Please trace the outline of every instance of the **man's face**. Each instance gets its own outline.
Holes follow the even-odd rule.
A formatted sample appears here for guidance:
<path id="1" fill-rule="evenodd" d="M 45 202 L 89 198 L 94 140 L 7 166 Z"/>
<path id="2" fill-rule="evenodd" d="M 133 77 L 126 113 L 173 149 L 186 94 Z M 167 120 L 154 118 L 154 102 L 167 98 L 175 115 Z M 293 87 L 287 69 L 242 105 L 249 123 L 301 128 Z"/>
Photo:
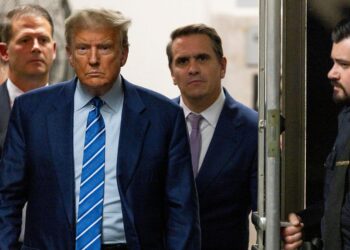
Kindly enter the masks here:
<path id="1" fill-rule="evenodd" d="M 219 60 L 214 51 L 212 43 L 209 37 L 203 34 L 195 34 L 191 35 L 178 37 L 174 40 L 171 48 L 173 56 L 173 60 L 170 67 L 172 77 L 175 85 L 178 85 L 185 104 L 188 105 L 191 103 L 201 102 L 202 106 L 209 107 L 218 97 L 221 91 L 221 79 L 225 76 L 226 64 L 226 58 L 220 58 Z"/>
<path id="2" fill-rule="evenodd" d="M 94 95 L 102 95 L 110 89 L 120 72 L 121 67 L 125 64 L 128 54 L 128 48 L 122 48 L 120 40 L 119 33 L 110 28 L 100 29 L 86 29 L 76 32 L 73 37 L 70 45 L 67 49 L 70 63 L 74 69 L 77 76 L 82 84 Z"/>
<path id="3" fill-rule="evenodd" d="M 52 29 L 49 23 L 45 18 L 30 15 L 28 16 L 23 16 L 13 20 L 12 27 L 12 36 L 6 47 L 3 47 L 2 54 L 2 58 L 9 62 L 8 63 L 11 75 L 20 78 L 30 78 L 34 77 L 47 76 L 54 60 L 56 56 L 56 45 L 51 34 Z"/>
<path id="4" fill-rule="evenodd" d="M 350 103 L 350 38 L 347 38 L 337 43 L 333 43 L 332 51 L 331 53 L 331 57 L 333 61 L 333 66 L 328 73 L 328 77 L 331 81 L 333 88 L 333 100 L 337 103 Z"/>

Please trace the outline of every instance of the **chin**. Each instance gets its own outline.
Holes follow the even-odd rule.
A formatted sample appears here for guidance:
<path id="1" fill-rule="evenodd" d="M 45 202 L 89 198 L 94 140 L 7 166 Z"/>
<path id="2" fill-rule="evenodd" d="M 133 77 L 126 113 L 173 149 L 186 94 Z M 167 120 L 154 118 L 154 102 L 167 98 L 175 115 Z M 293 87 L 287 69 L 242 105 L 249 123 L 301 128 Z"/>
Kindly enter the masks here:
<path id="1" fill-rule="evenodd" d="M 344 104 L 348 104 L 350 101 L 350 99 L 344 96 L 334 95 L 333 94 L 333 99 L 334 103 L 342 105 Z"/>

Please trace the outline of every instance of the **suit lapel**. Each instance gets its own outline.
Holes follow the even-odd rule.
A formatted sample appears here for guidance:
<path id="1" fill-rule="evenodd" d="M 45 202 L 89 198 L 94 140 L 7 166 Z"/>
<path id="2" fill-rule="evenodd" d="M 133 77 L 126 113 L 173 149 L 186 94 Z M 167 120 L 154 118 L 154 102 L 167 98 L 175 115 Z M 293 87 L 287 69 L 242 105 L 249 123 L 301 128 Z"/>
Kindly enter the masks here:
<path id="1" fill-rule="evenodd" d="M 9 120 L 10 113 L 11 109 L 10 104 L 10 100 L 6 85 L 6 82 L 1 85 L 0 86 L 0 109 L 1 113 L 0 118 L 0 148 L 2 147 L 1 145 L 3 144 L 3 140 L 5 137 L 5 133 L 6 133 Z M 1 151 L 0 149 L 0 153 L 1 155 Z"/>
<path id="2" fill-rule="evenodd" d="M 48 115 L 47 122 L 48 127 L 49 143 L 53 160 L 53 163 L 61 193 L 69 223 L 73 225 L 74 221 L 75 191 L 74 172 L 73 139 L 73 132 L 74 94 L 76 84 L 72 81 L 63 87 L 57 97 L 57 100 L 53 100 L 53 107 L 52 112 Z"/>
<path id="3" fill-rule="evenodd" d="M 117 167 L 117 178 L 123 193 L 125 193 L 136 169 L 137 163 L 140 156 L 145 135 L 149 124 L 149 120 L 143 113 L 145 107 L 135 87 L 123 79 L 124 99 L 120 136 Z"/>
<path id="4" fill-rule="evenodd" d="M 223 168 L 227 167 L 231 158 L 233 157 L 237 147 L 239 144 L 238 142 L 242 140 L 242 133 L 240 133 L 240 129 L 241 123 L 237 115 L 237 110 L 235 102 L 227 93 L 224 106 L 221 113 L 211 141 L 200 170 L 198 175 L 196 179 L 197 189 L 199 194 L 205 191 L 205 190 L 210 184 L 219 175 Z"/>

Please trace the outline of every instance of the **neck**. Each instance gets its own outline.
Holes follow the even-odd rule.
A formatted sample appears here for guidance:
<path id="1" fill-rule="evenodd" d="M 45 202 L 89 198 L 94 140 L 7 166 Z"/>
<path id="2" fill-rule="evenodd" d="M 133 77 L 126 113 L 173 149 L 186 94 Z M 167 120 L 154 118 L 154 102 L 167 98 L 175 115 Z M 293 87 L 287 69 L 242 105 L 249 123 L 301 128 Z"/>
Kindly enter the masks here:
<path id="1" fill-rule="evenodd" d="M 219 92 L 219 93 L 211 98 L 208 98 L 208 96 L 203 96 L 195 98 L 187 98 L 184 96 L 182 96 L 182 99 L 185 105 L 192 111 L 196 113 L 200 113 L 207 109 L 208 108 L 218 99 L 221 92 Z"/>
<path id="2" fill-rule="evenodd" d="M 48 78 L 49 78 L 48 74 L 44 75 L 30 76 L 23 77 L 19 77 L 9 72 L 9 78 L 18 88 L 24 92 L 25 92 L 41 87 L 45 86 L 48 82 Z"/>

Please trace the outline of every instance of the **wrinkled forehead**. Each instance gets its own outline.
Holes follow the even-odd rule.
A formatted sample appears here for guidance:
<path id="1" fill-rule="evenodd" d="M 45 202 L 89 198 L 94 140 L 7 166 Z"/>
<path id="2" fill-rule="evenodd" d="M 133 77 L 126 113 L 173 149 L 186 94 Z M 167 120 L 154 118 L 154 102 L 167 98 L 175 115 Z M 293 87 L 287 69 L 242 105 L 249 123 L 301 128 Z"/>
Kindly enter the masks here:
<path id="1" fill-rule="evenodd" d="M 52 28 L 48 20 L 43 17 L 39 16 L 32 15 L 28 14 L 30 15 L 22 15 L 14 18 L 12 21 L 11 30 L 12 28 L 13 35 L 20 32 L 25 32 L 31 30 L 36 30 L 40 31 L 44 33 L 49 33 L 50 36 L 52 33 Z"/>

